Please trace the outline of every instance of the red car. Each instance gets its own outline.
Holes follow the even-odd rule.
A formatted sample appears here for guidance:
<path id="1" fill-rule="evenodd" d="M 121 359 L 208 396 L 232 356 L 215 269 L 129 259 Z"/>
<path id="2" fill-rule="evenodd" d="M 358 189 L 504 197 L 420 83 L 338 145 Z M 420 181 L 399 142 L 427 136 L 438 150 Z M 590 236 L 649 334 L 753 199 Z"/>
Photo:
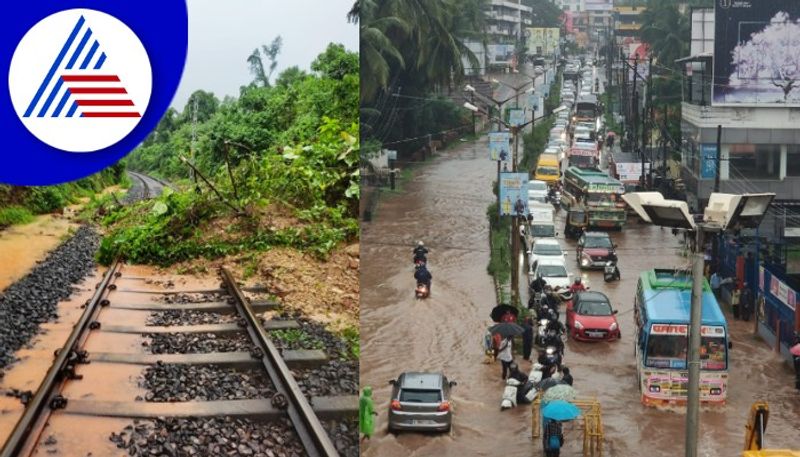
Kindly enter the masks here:
<path id="1" fill-rule="evenodd" d="M 575 294 L 574 298 L 567 303 L 566 325 L 570 334 L 574 339 L 582 341 L 594 341 L 619 339 L 621 335 L 619 325 L 616 318 L 617 310 L 613 310 L 607 296 L 599 292 L 591 291 L 586 291 Z"/>

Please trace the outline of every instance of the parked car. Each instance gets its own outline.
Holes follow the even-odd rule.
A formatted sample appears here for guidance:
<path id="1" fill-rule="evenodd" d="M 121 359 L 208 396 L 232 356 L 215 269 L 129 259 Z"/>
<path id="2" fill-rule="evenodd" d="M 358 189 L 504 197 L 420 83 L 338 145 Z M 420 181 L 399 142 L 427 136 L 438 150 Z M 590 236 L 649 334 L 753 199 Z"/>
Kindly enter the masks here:
<path id="1" fill-rule="evenodd" d="M 562 249 L 557 239 L 553 238 L 541 238 L 536 239 L 528 253 L 529 257 L 529 274 L 533 274 L 534 269 L 540 260 L 563 260 L 566 254 Z"/>
<path id="2" fill-rule="evenodd" d="M 394 433 L 401 431 L 440 431 L 449 432 L 452 426 L 452 409 L 450 393 L 456 382 L 450 381 L 441 373 L 419 372 L 404 372 L 395 380 L 389 382 L 393 386 L 388 417 L 388 426 L 389 432 Z"/>
<path id="3" fill-rule="evenodd" d="M 594 291 L 583 291 L 575 294 L 572 300 L 567 302 L 566 315 L 566 325 L 570 334 L 574 339 L 582 341 L 594 341 L 619 339 L 621 334 L 616 315 L 618 311 L 613 309 L 609 300 L 605 294 Z"/>
<path id="4" fill-rule="evenodd" d="M 616 261 L 617 258 L 614 245 L 608 233 L 602 232 L 585 232 L 578 241 L 576 249 L 576 262 L 581 269 L 598 268 L 604 268 L 607 261 Z"/>
<path id="5" fill-rule="evenodd" d="M 541 277 L 552 287 L 568 288 L 572 282 L 572 276 L 567 269 L 563 258 L 561 259 L 543 259 L 538 261 L 532 273 L 532 278 Z"/>

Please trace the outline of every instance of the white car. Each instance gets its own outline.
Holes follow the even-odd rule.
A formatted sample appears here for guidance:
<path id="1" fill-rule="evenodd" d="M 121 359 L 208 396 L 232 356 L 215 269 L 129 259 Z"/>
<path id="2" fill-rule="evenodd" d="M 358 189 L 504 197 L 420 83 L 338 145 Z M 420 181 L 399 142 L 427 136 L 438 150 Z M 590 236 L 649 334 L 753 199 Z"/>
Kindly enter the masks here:
<path id="1" fill-rule="evenodd" d="M 553 238 L 541 238 L 536 240 L 531 248 L 528 252 L 530 269 L 529 274 L 533 274 L 533 270 L 540 260 L 563 260 L 567 254 L 562 249 L 557 239 Z"/>
<path id="2" fill-rule="evenodd" d="M 553 287 L 568 288 L 572 282 L 572 276 L 568 271 L 563 258 L 559 259 L 543 259 L 538 261 L 532 273 L 532 278 L 542 277 L 546 282 L 549 285 Z"/>
<path id="3" fill-rule="evenodd" d="M 529 208 L 531 205 L 530 201 L 534 201 L 542 203 L 547 203 L 547 197 L 548 189 L 547 185 L 544 181 L 538 180 L 530 180 L 528 184 L 528 194 Z"/>

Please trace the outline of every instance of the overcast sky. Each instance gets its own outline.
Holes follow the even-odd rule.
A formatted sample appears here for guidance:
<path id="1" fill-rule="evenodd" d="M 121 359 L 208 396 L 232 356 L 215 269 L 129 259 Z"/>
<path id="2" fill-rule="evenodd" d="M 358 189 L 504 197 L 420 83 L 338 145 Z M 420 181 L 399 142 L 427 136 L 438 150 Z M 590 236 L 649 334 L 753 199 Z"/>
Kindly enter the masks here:
<path id="1" fill-rule="evenodd" d="M 211 91 L 221 100 L 225 95 L 238 96 L 240 86 L 248 84 L 252 79 L 246 59 L 256 47 L 269 43 L 279 34 L 283 39 L 283 47 L 278 59 L 278 65 L 272 79 L 284 69 L 295 65 L 307 71 L 312 61 L 332 42 L 343 44 L 350 51 L 358 50 L 358 26 L 347 22 L 346 15 L 355 0 L 290 0 L 286 1 L 270 0 L 188 0 L 189 26 L 189 41 L 188 56 L 181 83 L 171 106 L 179 110 L 183 109 L 191 93 L 199 89 Z"/>

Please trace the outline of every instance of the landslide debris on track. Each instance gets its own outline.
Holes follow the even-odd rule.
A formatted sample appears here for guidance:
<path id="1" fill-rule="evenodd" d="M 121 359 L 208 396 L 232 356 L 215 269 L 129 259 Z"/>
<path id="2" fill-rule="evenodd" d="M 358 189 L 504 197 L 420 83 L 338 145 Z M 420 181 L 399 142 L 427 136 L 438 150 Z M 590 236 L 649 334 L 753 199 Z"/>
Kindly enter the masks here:
<path id="1" fill-rule="evenodd" d="M 38 330 L 40 324 L 57 319 L 56 305 L 70 296 L 73 287 L 86 277 L 95 267 L 94 254 L 100 241 L 95 231 L 87 226 L 83 226 L 77 230 L 76 234 L 53 251 L 26 276 L 10 286 L 0 294 L 0 370 L 15 361 L 14 353 L 29 343 Z"/>

